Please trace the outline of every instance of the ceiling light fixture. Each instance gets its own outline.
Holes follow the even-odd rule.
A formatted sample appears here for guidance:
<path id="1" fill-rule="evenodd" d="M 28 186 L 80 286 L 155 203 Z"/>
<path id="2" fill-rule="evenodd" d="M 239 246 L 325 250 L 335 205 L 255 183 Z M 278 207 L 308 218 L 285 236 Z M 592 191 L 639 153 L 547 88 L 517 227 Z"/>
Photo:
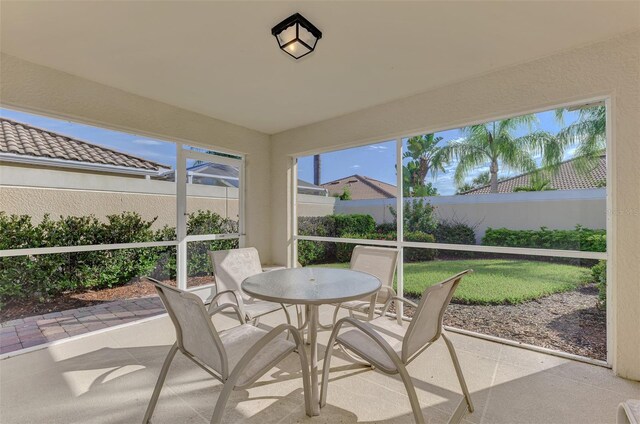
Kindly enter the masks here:
<path id="1" fill-rule="evenodd" d="M 322 36 L 322 32 L 300 14 L 296 13 L 281 22 L 272 28 L 272 34 L 276 37 L 279 47 L 285 52 L 296 59 L 299 59 L 314 51 L 317 42 Z"/>

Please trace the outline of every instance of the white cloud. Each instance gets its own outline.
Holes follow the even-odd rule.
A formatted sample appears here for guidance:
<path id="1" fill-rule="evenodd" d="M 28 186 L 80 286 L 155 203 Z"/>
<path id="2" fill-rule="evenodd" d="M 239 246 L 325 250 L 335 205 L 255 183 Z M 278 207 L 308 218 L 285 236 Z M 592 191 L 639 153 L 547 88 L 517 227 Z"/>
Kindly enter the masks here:
<path id="1" fill-rule="evenodd" d="M 136 139 L 132 141 L 135 144 L 147 146 L 153 146 L 160 145 L 163 143 L 161 142 L 149 139 Z"/>
<path id="2" fill-rule="evenodd" d="M 361 166 L 356 164 L 357 165 L 352 165 L 351 167 L 352 169 L 356 169 L 361 168 Z"/>
<path id="3" fill-rule="evenodd" d="M 383 150 L 387 150 L 388 148 L 387 146 L 379 145 L 371 145 L 373 146 L 368 146 L 368 149 L 372 150 L 376 150 L 380 151 Z"/>

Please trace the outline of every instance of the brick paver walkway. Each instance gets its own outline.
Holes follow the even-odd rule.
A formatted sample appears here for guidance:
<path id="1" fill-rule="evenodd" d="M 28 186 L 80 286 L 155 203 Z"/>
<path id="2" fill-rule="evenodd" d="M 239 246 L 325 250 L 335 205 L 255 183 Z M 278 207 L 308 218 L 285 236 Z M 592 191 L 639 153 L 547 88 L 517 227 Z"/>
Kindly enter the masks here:
<path id="1" fill-rule="evenodd" d="M 0 354 L 6 353 L 33 346 L 113 326 L 164 313 L 165 310 L 158 296 L 114 301 L 87 307 L 33 316 L 5 322 L 0 329 Z"/>

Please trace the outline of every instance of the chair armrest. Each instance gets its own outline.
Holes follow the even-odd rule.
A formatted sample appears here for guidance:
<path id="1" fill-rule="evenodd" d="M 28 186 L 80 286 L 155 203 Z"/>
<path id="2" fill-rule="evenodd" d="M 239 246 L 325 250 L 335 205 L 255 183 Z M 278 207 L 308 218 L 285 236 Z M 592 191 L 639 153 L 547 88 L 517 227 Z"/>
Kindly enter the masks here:
<path id="1" fill-rule="evenodd" d="M 408 299 L 402 297 L 396 296 L 391 296 L 386 302 L 381 312 L 381 315 L 385 315 L 392 301 L 399 301 L 403 303 L 405 303 L 415 308 L 419 307 L 416 303 Z"/>
<path id="2" fill-rule="evenodd" d="M 384 291 L 390 294 L 392 297 L 397 295 L 396 291 L 391 287 L 389 286 L 381 286 L 380 290 L 378 291 L 380 292 Z"/>
<path id="3" fill-rule="evenodd" d="M 239 307 L 236 305 L 232 303 L 226 303 L 215 307 L 211 308 L 210 307 L 208 312 L 210 317 L 226 309 L 231 308 L 235 311 L 238 317 L 241 324 L 245 324 L 245 319 Z"/>
<path id="4" fill-rule="evenodd" d="M 332 334 L 330 340 L 336 337 L 341 327 L 346 323 L 351 325 L 361 331 L 379 345 L 390 358 L 397 368 L 401 363 L 401 360 L 393 349 L 386 340 L 383 339 L 368 323 L 349 317 L 345 317 L 337 322 Z"/>
<path id="5" fill-rule="evenodd" d="M 217 301 L 223 294 L 232 294 L 234 297 L 237 305 L 243 317 L 247 316 L 244 310 L 244 303 L 242 298 L 240 294 L 237 290 L 226 290 L 219 292 L 213 297 L 209 306 L 209 312 L 216 307 Z"/>

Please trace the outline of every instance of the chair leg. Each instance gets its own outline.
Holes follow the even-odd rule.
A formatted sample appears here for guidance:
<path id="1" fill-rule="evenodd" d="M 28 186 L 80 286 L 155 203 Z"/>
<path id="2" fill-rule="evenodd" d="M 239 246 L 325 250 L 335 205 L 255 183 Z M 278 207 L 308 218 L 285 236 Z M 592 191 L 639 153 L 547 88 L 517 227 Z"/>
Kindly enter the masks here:
<path id="1" fill-rule="evenodd" d="M 287 324 L 291 325 L 291 318 L 289 313 L 285 305 L 283 304 L 281 304 L 283 310 L 285 314 Z M 291 331 L 288 331 L 286 340 L 287 339 L 288 341 L 291 337 Z"/>
<path id="2" fill-rule="evenodd" d="M 210 423 L 213 424 L 218 424 L 222 422 L 223 417 L 226 404 L 235 385 L 235 380 L 233 381 L 228 380 L 224 385 L 222 390 L 218 398 Z"/>
<path id="3" fill-rule="evenodd" d="M 310 370 L 308 361 L 304 347 L 304 342 L 301 336 L 298 342 L 300 347 L 298 349 L 298 353 L 300 360 L 302 373 L 303 383 L 303 392 L 305 404 L 305 411 L 307 416 L 312 417 L 313 415 L 312 407 L 310 378 Z"/>
<path id="4" fill-rule="evenodd" d="M 149 424 L 158 400 L 160 393 L 168 372 L 170 366 L 173 360 L 178 349 L 177 343 L 176 341 L 171 348 L 164 362 L 159 376 L 145 414 L 143 420 L 143 424 Z"/>
<path id="5" fill-rule="evenodd" d="M 336 311 L 334 311 L 333 318 L 333 320 L 331 324 L 323 325 L 318 319 L 318 327 L 324 330 L 331 330 L 335 324 L 336 320 L 337 312 L 339 308 L 339 304 L 336 308 Z"/>
<path id="6" fill-rule="evenodd" d="M 413 383 L 405 367 L 402 365 L 398 367 L 398 371 L 404 384 L 411 405 L 415 420 L 417 424 L 425 424 L 424 416 L 421 409 Z"/>
<path id="7" fill-rule="evenodd" d="M 322 380 L 321 384 L 320 403 L 320 407 L 324 407 L 326 404 L 330 366 L 331 359 L 333 350 L 333 346 L 336 340 L 338 327 L 334 327 L 328 342 L 323 363 Z"/>
<path id="8" fill-rule="evenodd" d="M 334 311 L 332 321 L 332 325 L 335 325 L 337 321 L 337 319 L 338 313 L 340 309 L 340 305 L 337 305 Z"/>
<path id="9" fill-rule="evenodd" d="M 446 344 L 450 354 L 457 376 L 466 401 L 469 412 L 471 413 L 474 411 L 474 407 L 460 366 L 454 347 L 452 343 L 443 331 L 442 336 Z"/>

